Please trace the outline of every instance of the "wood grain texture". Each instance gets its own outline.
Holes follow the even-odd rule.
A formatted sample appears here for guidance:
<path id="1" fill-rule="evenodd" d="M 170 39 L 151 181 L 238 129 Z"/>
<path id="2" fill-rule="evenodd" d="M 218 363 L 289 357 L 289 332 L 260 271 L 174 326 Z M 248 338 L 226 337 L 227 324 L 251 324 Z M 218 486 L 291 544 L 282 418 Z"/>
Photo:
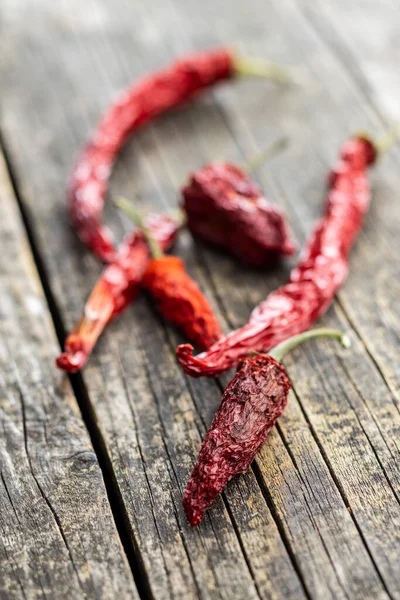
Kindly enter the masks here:
<path id="1" fill-rule="evenodd" d="M 44 296 L 37 276 L 3 160 L 0 154 L 0 236 L 2 247 L 0 255 L 0 420 L 2 432 L 0 446 L 0 597 L 5 598 L 114 598 L 117 592 L 121 598 L 137 598 L 136 588 L 115 527 L 99 466 L 68 381 L 55 375 L 50 365 L 58 346 Z"/>
<path id="2" fill-rule="evenodd" d="M 233 481 L 197 530 L 188 529 L 179 502 L 201 441 L 218 403 L 221 389 L 215 381 L 185 380 L 172 353 L 179 337 L 163 323 L 143 297 L 103 337 L 83 376 L 101 433 L 109 453 L 130 525 L 130 533 L 141 554 L 154 598 L 354 598 L 399 598 L 399 521 L 398 308 L 389 302 L 399 289 L 396 244 L 399 229 L 396 193 L 399 185 L 394 153 L 376 168 L 374 201 L 363 232 L 352 255 L 351 276 L 323 323 L 350 330 L 353 342 L 351 353 L 328 341 L 297 350 L 286 363 L 295 384 L 288 409 L 259 456 L 252 471 Z M 42 2 L 37 12 L 28 0 L 18 0 L 4 10 L 9 34 L 3 79 L 6 91 L 2 129 L 23 202 L 65 327 L 73 324 L 101 267 L 84 252 L 65 223 L 64 186 L 73 156 L 112 97 L 132 79 L 189 50 L 235 41 L 247 53 L 300 64 L 309 89 L 276 89 L 262 82 L 246 82 L 224 87 L 140 133 L 123 153 L 113 176 L 112 191 L 135 199 L 143 209 L 176 206 L 178 189 L 190 170 L 216 158 L 240 160 L 285 132 L 294 138 L 292 150 L 259 172 L 259 180 L 286 211 L 300 244 L 321 212 L 325 175 L 341 142 L 353 131 L 368 128 L 379 132 L 387 106 L 382 100 L 377 111 L 352 66 L 365 67 L 359 50 L 351 63 L 343 60 L 343 39 L 353 48 L 353 32 L 349 29 L 330 45 L 325 32 L 333 20 L 333 2 L 320 13 L 309 2 L 255 0 L 239 7 L 233 18 L 229 0 L 147 2 L 115 2 L 59 3 Z M 252 307 L 287 276 L 289 264 L 269 275 L 246 271 L 227 258 L 194 244 L 186 233 L 177 247 L 227 328 L 242 324 Z M 118 235 L 130 225 L 110 209 L 108 217 Z M 380 18 L 394 20 L 389 1 Z M 395 76 L 395 67 L 386 64 L 387 77 Z M 369 83 L 375 94 L 376 80 Z"/>

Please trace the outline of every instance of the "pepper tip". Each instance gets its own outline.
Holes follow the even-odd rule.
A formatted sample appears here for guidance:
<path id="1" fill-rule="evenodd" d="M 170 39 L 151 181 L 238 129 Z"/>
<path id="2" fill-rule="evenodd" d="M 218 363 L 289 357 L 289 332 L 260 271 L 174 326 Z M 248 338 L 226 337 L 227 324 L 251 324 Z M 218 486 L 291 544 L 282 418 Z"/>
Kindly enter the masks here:
<path id="1" fill-rule="evenodd" d="M 176 351 L 176 355 L 178 359 L 179 362 L 183 365 L 186 361 L 186 359 L 192 357 L 193 355 L 194 347 L 190 344 L 186 343 L 188 344 L 181 344 L 177 347 Z"/>
<path id="2" fill-rule="evenodd" d="M 55 360 L 55 364 L 60 370 L 64 370 L 70 373 L 74 373 L 78 371 L 83 367 L 86 362 L 87 358 L 86 354 L 81 351 L 73 354 L 66 352 L 61 353 Z"/>
<path id="3" fill-rule="evenodd" d="M 185 494 L 182 501 L 182 505 L 184 510 L 185 515 L 191 527 L 197 526 L 202 520 L 205 512 L 192 504 L 190 497 Z"/>

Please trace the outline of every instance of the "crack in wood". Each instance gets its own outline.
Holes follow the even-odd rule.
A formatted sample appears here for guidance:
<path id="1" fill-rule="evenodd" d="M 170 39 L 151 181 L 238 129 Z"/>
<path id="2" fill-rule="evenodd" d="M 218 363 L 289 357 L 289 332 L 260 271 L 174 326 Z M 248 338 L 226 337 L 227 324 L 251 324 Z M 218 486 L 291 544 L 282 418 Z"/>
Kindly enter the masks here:
<path id="1" fill-rule="evenodd" d="M 19 524 L 21 525 L 21 522 L 14 504 L 11 497 L 8 487 L 5 480 L 3 472 L 0 472 L 0 476 L 3 484 L 6 491 L 7 496 L 14 513 Z"/>

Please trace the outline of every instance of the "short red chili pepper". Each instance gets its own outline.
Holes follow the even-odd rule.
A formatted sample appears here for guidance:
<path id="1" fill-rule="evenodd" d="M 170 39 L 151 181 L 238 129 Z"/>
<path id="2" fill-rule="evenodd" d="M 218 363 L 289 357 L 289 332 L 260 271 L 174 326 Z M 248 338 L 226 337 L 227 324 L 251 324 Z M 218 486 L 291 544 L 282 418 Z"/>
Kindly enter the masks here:
<path id="1" fill-rule="evenodd" d="M 150 260 L 148 245 L 141 231 L 136 230 L 125 238 L 113 260 L 104 270 L 96 284 L 85 306 L 84 312 L 74 328 L 65 341 L 64 352 L 56 359 L 56 363 L 59 368 L 71 372 L 75 372 L 82 368 L 86 363 L 98 338 L 108 323 L 128 306 L 138 293 L 143 275 Z M 167 215 L 148 215 L 145 223 L 152 236 L 157 240 L 163 250 L 169 249 L 175 240 L 181 223 Z"/>
<path id="2" fill-rule="evenodd" d="M 222 332 L 215 316 L 207 299 L 202 293 L 194 280 L 187 274 L 183 261 L 175 256 L 163 256 L 150 261 L 142 280 L 142 285 L 153 297 L 159 310 L 163 316 L 185 334 L 198 348 L 207 349 L 222 336 Z"/>
<path id="3" fill-rule="evenodd" d="M 187 274 L 183 261 L 175 256 L 164 256 L 158 244 L 147 229 L 142 226 L 141 218 L 133 208 L 131 204 L 123 200 L 117 202 L 119 207 L 126 211 L 141 228 L 147 239 L 153 258 L 146 267 L 141 283 L 142 287 L 147 290 L 154 299 L 158 308 L 165 318 L 185 334 L 198 348 L 207 349 L 222 336 L 222 331 L 208 301 L 199 288 L 195 281 Z"/>
<path id="4" fill-rule="evenodd" d="M 348 338 L 339 332 L 327 329 L 316 329 L 291 338 L 277 347 L 269 354 L 257 354 L 240 361 L 235 376 L 228 384 L 223 394 L 220 406 L 202 444 L 198 458 L 183 497 L 183 508 L 190 524 L 194 527 L 201 521 L 206 511 L 228 483 L 235 475 L 247 472 L 256 454 L 260 450 L 273 426 L 285 409 L 291 384 L 285 369 L 279 362 L 287 351 L 305 340 L 323 336 L 340 338 L 344 346 L 349 346 Z"/>
<path id="5" fill-rule="evenodd" d="M 231 253 L 243 263 L 253 267 L 269 266 L 277 261 L 281 256 L 294 254 L 295 249 L 285 219 L 278 207 L 267 201 L 260 189 L 250 178 L 249 172 L 230 163 L 218 163 L 214 162 L 195 172 L 182 190 L 183 200 L 182 204 L 187 220 L 187 226 L 193 235 L 201 240 Z M 274 154 L 283 146 L 286 140 L 279 140 L 267 150 L 269 155 Z"/>
<path id="6" fill-rule="evenodd" d="M 223 337 L 206 352 L 194 357 L 190 344 L 180 345 L 177 350 L 178 359 L 186 373 L 195 377 L 218 375 L 237 364 L 238 360 L 255 350 L 266 351 L 281 341 L 308 328 L 329 306 L 337 290 L 344 281 L 348 272 L 348 255 L 353 242 L 359 231 L 370 201 L 370 188 L 366 170 L 376 159 L 378 145 L 363 137 L 357 137 L 345 143 L 340 154 L 340 161 L 329 177 L 329 189 L 325 215 L 317 224 L 306 245 L 299 263 L 291 273 L 288 283 L 270 294 L 267 299 L 254 309 L 247 324 Z"/>
<path id="7" fill-rule="evenodd" d="M 116 252 L 110 232 L 102 223 L 102 216 L 108 180 L 117 154 L 133 131 L 150 122 L 160 115 L 192 99 L 201 92 L 220 81 L 229 79 L 241 74 L 246 74 L 265 77 L 279 81 L 289 81 L 288 75 L 279 67 L 266 61 L 240 59 L 228 50 L 222 49 L 187 56 L 167 68 L 152 74 L 132 86 L 110 107 L 98 125 L 90 141 L 84 149 L 70 177 L 68 189 L 68 206 L 71 220 L 81 240 L 100 258 L 106 262 L 113 260 Z"/>

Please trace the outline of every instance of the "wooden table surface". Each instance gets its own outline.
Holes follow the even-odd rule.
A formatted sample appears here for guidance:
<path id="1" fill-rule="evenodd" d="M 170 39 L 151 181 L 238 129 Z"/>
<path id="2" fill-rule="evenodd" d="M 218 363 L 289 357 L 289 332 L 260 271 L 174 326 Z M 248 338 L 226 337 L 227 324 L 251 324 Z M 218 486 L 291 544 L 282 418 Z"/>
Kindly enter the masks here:
<path id="1" fill-rule="evenodd" d="M 352 254 L 350 275 L 321 324 L 349 331 L 353 347 L 345 351 L 334 341 L 317 341 L 296 350 L 284 362 L 294 383 L 287 409 L 248 473 L 233 480 L 197 529 L 188 527 L 180 501 L 203 437 L 217 406 L 226 380 L 186 379 L 176 362 L 174 350 L 180 339 L 143 296 L 105 331 L 85 371 L 70 380 L 53 366 L 61 341 L 76 320 L 102 267 L 77 240 L 67 221 L 64 184 L 75 156 L 109 102 L 132 80 L 191 50 L 233 43 L 246 54 L 268 57 L 300 68 L 305 85 L 286 89 L 257 80 L 226 84 L 135 135 L 121 155 L 112 178 L 111 193 L 124 194 L 144 210 L 176 207 L 180 186 L 190 171 L 218 157 L 239 162 L 283 134 L 291 136 L 292 148 L 256 173 L 261 185 L 286 211 L 299 246 L 322 211 L 327 170 L 336 158 L 340 142 L 361 129 L 377 135 L 400 117 L 400 5 L 394 1 L 232 0 L 59 0 L 3 0 L 1 4 L 0 293 L 0 597 L 5 600 L 17 598 L 186 599 L 400 599 L 400 463 L 399 459 L 400 335 L 400 144 L 373 168 L 373 202 Z M 253 307 L 288 276 L 291 261 L 270 273 L 246 271 L 229 258 L 194 242 L 185 232 L 177 250 L 210 299 L 226 331 L 243 323 Z M 118 239 L 131 225 L 109 206 L 106 217 Z"/>

